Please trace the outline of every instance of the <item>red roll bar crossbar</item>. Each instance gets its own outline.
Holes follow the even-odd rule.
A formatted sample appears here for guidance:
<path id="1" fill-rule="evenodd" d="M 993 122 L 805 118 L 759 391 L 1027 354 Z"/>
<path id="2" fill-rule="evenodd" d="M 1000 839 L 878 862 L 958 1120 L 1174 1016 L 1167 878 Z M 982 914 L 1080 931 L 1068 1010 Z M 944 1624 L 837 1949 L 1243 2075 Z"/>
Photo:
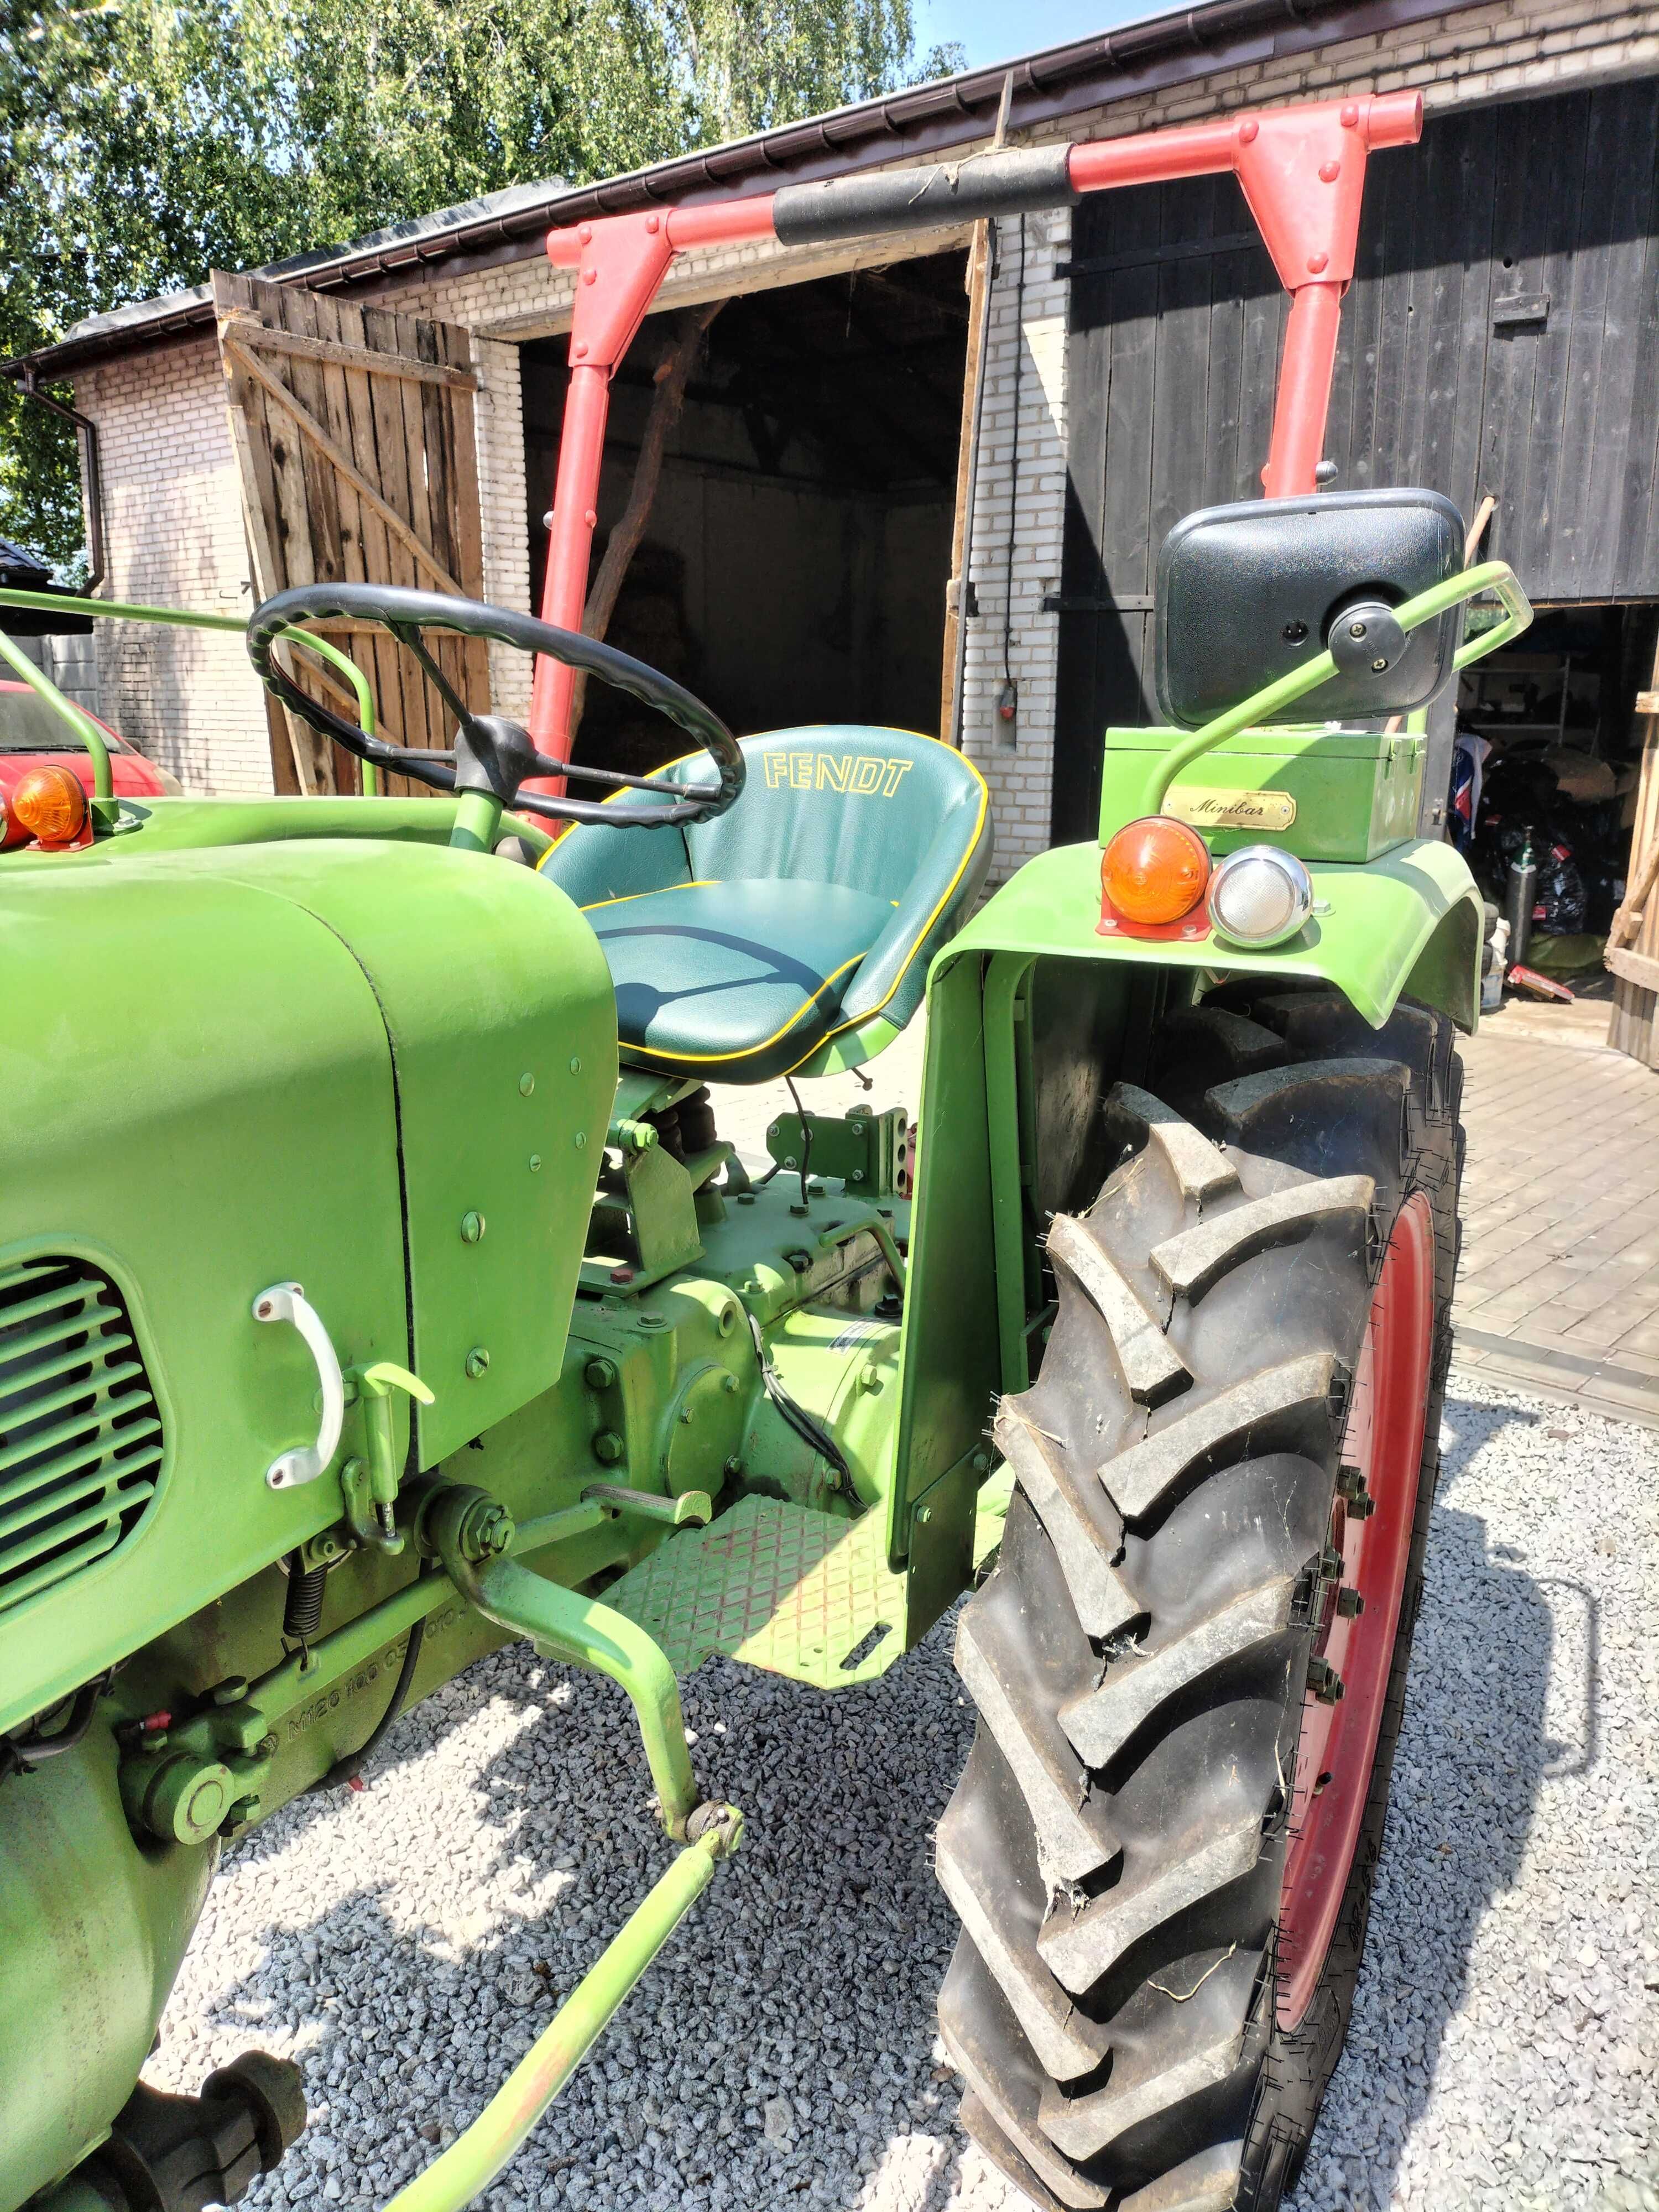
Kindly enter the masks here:
<path id="1" fill-rule="evenodd" d="M 1370 151 L 1416 143 L 1422 129 L 1421 94 L 1405 92 L 1296 106 L 1100 142 L 987 151 L 955 163 L 854 174 L 728 202 L 605 217 L 548 234 L 549 260 L 577 271 L 569 353 L 570 372 L 556 475 L 542 619 L 580 631 L 586 597 L 611 381 L 676 255 L 692 247 L 769 239 L 788 244 L 940 227 L 970 219 L 1053 208 L 1093 191 L 1231 171 L 1237 175 L 1282 283 L 1291 293 L 1269 455 L 1261 473 L 1267 497 L 1311 493 L 1322 447 L 1342 295 L 1352 276 L 1366 161 Z M 543 659 L 537 662 L 529 728 L 542 752 L 568 760 L 574 671 Z M 524 788 L 556 793 L 560 784 L 545 779 Z"/>

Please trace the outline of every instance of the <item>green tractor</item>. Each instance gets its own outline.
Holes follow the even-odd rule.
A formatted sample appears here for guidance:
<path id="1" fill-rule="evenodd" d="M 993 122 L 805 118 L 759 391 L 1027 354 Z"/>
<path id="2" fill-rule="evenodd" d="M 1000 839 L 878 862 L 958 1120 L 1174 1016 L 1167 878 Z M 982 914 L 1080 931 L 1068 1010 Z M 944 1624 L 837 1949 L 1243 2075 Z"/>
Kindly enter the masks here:
<path id="1" fill-rule="evenodd" d="M 89 755 L 89 801 L 61 768 L 17 787 L 0 872 L 7 994 L 0 1070 L 0 2212 L 189 2212 L 236 2198 L 304 2125 L 298 2069 L 255 2051 L 178 2097 L 139 2079 L 220 1854 L 300 1794 L 350 1784 L 401 1711 L 510 1638 L 617 1680 L 632 1701 L 672 1862 L 483 2114 L 397 2200 L 402 2212 L 450 2212 L 498 2173 L 742 1832 L 716 1762 L 693 1770 L 676 1679 L 717 1652 L 833 1693 L 896 1665 L 965 1590 L 955 1650 L 979 1729 L 936 1851 L 963 1932 L 939 2002 L 969 2131 L 1037 2206 L 1146 2212 L 1273 2207 L 1296 2175 L 1342 2041 L 1364 1941 L 1434 1490 L 1462 1152 L 1454 1029 L 1474 1024 L 1481 906 L 1460 860 L 1416 834 L 1425 739 L 1405 717 L 1530 616 L 1502 563 L 1468 568 L 1459 517 L 1432 493 L 1316 490 L 1326 398 L 1367 151 L 1416 137 L 1417 101 L 1397 95 L 786 189 L 763 200 L 610 219 L 549 241 L 581 270 L 547 619 L 374 584 L 316 584 L 270 600 L 246 625 L 252 662 L 278 698 L 369 765 L 426 781 L 437 795 L 258 801 L 114 798 L 96 726 L 58 702 Z M 1081 191 L 1205 168 L 1237 173 L 1294 298 L 1266 499 L 1188 517 L 1159 563 L 1157 683 L 1169 727 L 1108 732 L 1100 843 L 1049 851 L 976 909 L 992 853 L 986 787 L 950 745 L 891 730 L 826 726 L 735 739 L 714 712 L 659 673 L 576 632 L 607 380 L 676 251 L 714 238 L 820 239 L 1051 206 Z M 401 750 L 334 712 L 299 680 L 313 623 L 345 617 L 401 639 L 455 712 L 453 753 Z M 811 1079 L 872 1059 L 927 1009 L 921 1113 L 781 1115 L 757 1180 L 716 1128 L 708 1085 Z M 568 765 L 568 675 L 620 684 L 683 729 L 694 749 L 647 778 Z M 456 698 L 423 639 L 445 629 L 540 656 L 533 734 Z M 1503 608 L 1463 644 L 1463 604 L 1495 592 Z"/>

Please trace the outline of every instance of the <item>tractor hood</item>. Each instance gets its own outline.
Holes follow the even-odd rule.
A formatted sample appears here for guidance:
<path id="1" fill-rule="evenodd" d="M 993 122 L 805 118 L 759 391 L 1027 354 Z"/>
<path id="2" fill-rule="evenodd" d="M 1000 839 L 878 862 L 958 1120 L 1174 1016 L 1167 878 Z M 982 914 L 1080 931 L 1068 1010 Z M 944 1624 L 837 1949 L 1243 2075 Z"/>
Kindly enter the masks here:
<path id="1" fill-rule="evenodd" d="M 557 1374 L 616 1078 L 615 1018 L 606 966 L 586 923 L 554 886 L 502 861 L 417 844 L 308 841 L 149 854 L 117 844 L 0 873 L 0 953 L 6 981 L 0 1076 L 0 1729 L 27 1717 L 340 1517 L 337 1467 L 363 1444 L 353 1409 L 329 1472 L 298 1489 L 268 1487 L 271 1461 L 318 1435 L 319 1370 L 295 1328 L 256 1322 L 253 1299 L 270 1285 L 299 1283 L 344 1366 L 387 1359 L 414 1369 L 436 1396 L 420 1413 L 413 1462 L 429 1467 L 547 1388 Z"/>

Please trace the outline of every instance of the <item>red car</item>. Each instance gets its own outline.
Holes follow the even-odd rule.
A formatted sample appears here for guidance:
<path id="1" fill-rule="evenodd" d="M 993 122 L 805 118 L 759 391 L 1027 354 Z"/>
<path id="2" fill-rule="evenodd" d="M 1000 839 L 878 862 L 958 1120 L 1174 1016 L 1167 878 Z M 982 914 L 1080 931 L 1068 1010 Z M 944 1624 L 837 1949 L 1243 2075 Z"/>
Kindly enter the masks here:
<path id="1" fill-rule="evenodd" d="M 52 706 L 26 683 L 0 682 L 0 848 L 29 842 L 30 830 L 13 818 L 9 802 L 19 781 L 32 769 L 47 765 L 67 770 L 77 779 L 89 797 L 93 789 L 92 759 Z M 141 799 L 183 794 L 178 780 L 132 748 L 98 717 L 93 716 L 108 746 L 114 792 L 118 796 Z"/>

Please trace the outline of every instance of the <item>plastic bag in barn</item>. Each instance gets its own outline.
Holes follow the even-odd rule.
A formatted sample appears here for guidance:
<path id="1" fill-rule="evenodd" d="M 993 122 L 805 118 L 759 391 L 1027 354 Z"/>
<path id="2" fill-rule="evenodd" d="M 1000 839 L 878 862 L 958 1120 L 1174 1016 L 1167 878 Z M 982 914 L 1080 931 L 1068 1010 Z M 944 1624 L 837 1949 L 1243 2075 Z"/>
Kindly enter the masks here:
<path id="1" fill-rule="evenodd" d="M 1585 928 L 1587 902 L 1584 881 L 1570 845 L 1558 840 L 1545 849 L 1538 868 L 1533 916 L 1533 929 L 1552 936 L 1573 935 Z"/>

